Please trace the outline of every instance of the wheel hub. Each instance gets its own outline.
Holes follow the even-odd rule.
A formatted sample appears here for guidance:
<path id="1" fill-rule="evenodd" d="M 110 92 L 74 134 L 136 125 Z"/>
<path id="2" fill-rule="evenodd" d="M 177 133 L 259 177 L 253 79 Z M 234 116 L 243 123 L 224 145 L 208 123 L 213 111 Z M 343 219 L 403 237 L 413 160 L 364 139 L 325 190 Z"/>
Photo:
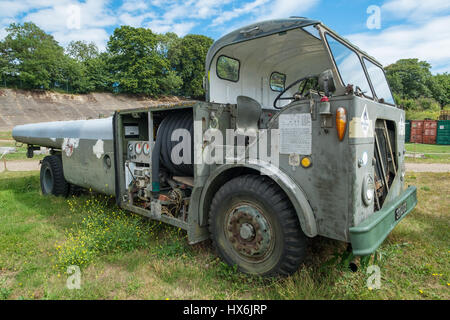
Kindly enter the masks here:
<path id="1" fill-rule="evenodd" d="M 249 240 L 253 238 L 254 238 L 255 235 L 253 226 L 252 225 L 248 223 L 245 223 L 241 225 L 240 232 L 240 237 L 245 240 Z"/>
<path id="2" fill-rule="evenodd" d="M 237 252 L 243 256 L 255 259 L 260 259 L 266 256 L 270 249 L 271 245 L 271 230 L 268 222 L 259 208 L 251 204 L 241 204 L 233 207 L 228 213 L 226 235 L 229 240 Z"/>
<path id="3" fill-rule="evenodd" d="M 47 193 L 51 193 L 53 188 L 53 175 L 50 169 L 47 167 L 44 172 L 43 180 L 44 186 L 44 188 Z"/>

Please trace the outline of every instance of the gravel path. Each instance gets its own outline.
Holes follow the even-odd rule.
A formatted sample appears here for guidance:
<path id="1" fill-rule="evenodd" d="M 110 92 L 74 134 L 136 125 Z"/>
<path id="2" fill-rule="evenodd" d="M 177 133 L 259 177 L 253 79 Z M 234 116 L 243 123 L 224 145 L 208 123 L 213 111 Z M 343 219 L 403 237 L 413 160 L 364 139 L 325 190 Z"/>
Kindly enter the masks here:
<path id="1" fill-rule="evenodd" d="M 423 163 L 406 163 L 406 171 L 409 172 L 450 172 L 450 164 L 448 163 L 429 163 L 431 164 Z"/>
<path id="2" fill-rule="evenodd" d="M 450 164 L 446 163 L 434 163 L 430 164 L 422 163 L 406 163 L 406 170 L 410 172 L 450 172 Z M 39 161 L 30 161 L 16 160 L 14 161 L 7 161 L 6 164 L 8 171 L 29 171 L 40 170 Z M 0 172 L 4 171 L 4 162 L 0 159 Z"/>
<path id="3" fill-rule="evenodd" d="M 13 161 L 6 161 L 6 168 L 10 171 L 35 171 L 40 170 L 40 168 L 39 161 L 31 161 L 15 160 Z M 2 160 L 0 160 L 0 172 L 4 171 L 5 167 L 4 168 L 5 162 Z"/>

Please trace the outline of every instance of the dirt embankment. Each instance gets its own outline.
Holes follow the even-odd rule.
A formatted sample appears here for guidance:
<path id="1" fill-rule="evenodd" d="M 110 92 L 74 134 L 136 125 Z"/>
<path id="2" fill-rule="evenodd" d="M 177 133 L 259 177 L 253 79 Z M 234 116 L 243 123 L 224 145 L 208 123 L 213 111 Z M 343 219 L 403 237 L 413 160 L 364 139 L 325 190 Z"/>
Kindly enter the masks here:
<path id="1" fill-rule="evenodd" d="M 109 116 L 113 111 L 118 110 L 147 107 L 163 103 L 166 104 L 175 104 L 181 101 L 178 97 L 166 97 L 156 100 L 140 97 L 121 94 L 117 95 L 110 93 L 92 93 L 83 95 L 69 94 L 65 94 L 47 91 L 28 91 L 2 88 L 0 91 L 0 131 L 11 131 L 14 126 L 22 124 L 53 121 L 88 119 Z"/>

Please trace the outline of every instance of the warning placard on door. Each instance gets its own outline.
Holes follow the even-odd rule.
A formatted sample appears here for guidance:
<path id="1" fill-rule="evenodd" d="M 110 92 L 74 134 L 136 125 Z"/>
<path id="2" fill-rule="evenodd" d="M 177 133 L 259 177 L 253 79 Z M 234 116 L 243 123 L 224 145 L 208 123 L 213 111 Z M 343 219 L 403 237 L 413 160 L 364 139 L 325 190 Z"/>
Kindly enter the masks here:
<path id="1" fill-rule="evenodd" d="M 280 115 L 279 120 L 280 142 L 280 154 L 290 154 L 311 155 L 312 133 L 312 128 L 311 115 L 308 113 L 304 114 L 284 114 Z"/>

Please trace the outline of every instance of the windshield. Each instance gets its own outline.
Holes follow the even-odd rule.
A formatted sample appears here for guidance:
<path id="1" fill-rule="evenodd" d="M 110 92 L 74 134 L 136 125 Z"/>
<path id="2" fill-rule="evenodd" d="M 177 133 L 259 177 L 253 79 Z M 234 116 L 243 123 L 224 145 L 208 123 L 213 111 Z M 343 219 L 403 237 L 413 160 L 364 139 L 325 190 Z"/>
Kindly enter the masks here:
<path id="1" fill-rule="evenodd" d="M 340 75 L 343 82 L 346 85 L 352 84 L 354 88 L 359 87 L 365 96 L 369 97 L 373 97 L 369 84 L 359 58 L 357 54 L 352 50 L 328 34 L 327 33 L 326 37 Z"/>
<path id="2" fill-rule="evenodd" d="M 375 93 L 379 100 L 383 99 L 385 103 L 396 104 L 395 103 L 390 90 L 384 73 L 382 69 L 365 58 L 364 57 L 364 62 L 375 92 Z"/>

